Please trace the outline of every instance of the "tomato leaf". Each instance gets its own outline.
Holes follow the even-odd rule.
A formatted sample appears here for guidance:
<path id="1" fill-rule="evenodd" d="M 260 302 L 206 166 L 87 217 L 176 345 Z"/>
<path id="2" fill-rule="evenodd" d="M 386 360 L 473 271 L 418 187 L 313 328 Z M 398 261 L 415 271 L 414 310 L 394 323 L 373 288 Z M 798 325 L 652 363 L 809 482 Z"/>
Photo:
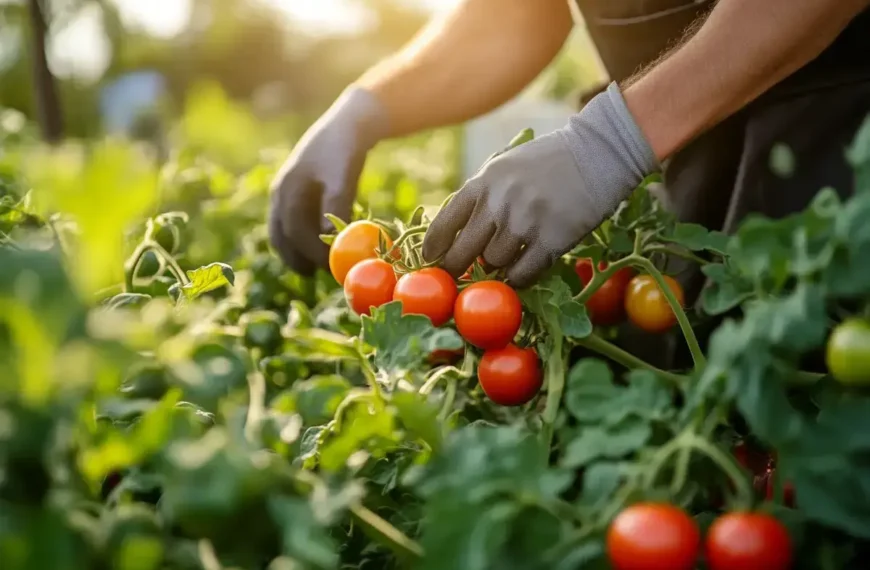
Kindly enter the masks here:
<path id="1" fill-rule="evenodd" d="M 698 224 L 682 223 L 676 225 L 668 235 L 659 236 L 664 241 L 668 241 L 679 244 L 692 251 L 697 251 L 708 250 L 724 256 L 729 239 L 727 235 L 716 231 L 711 231 Z"/>
<path id="2" fill-rule="evenodd" d="M 374 362 L 382 370 L 393 373 L 414 368 L 423 365 L 429 355 L 438 350 L 457 350 L 463 347 L 463 341 L 457 332 L 450 328 L 435 328 L 427 316 L 419 315 L 402 315 L 402 303 L 397 301 L 388 303 L 373 310 L 372 316 L 362 316 L 362 337 L 366 344 L 374 348 Z"/>
<path id="3" fill-rule="evenodd" d="M 604 361 L 592 358 L 588 358 L 580 361 L 571 368 L 568 375 L 565 394 L 565 407 L 578 421 L 606 425 L 618 425 L 631 416 L 653 420 L 662 420 L 668 417 L 672 401 L 669 391 L 653 373 L 645 370 L 635 370 L 630 373 L 627 386 L 619 386 L 615 384 L 612 372 Z"/>
<path id="4" fill-rule="evenodd" d="M 190 270 L 186 272 L 190 282 L 186 284 L 182 287 L 182 291 L 188 300 L 192 300 L 208 292 L 224 286 L 232 286 L 235 281 L 234 273 L 231 267 L 224 263 L 213 263 L 195 270 Z"/>
<path id="5" fill-rule="evenodd" d="M 433 406 L 421 396 L 414 392 L 396 392 L 391 399 L 391 403 L 397 410 L 399 419 L 404 427 L 410 431 L 413 435 L 425 441 L 434 452 L 440 451 L 443 437 L 442 432 L 442 427 L 437 417 L 438 409 Z"/>
<path id="6" fill-rule="evenodd" d="M 584 306 L 573 299 L 570 287 L 557 275 L 550 275 L 548 278 L 529 289 L 519 292 L 523 302 L 530 311 L 545 322 L 550 329 L 551 334 L 557 333 L 576 338 L 582 338 L 592 333 L 592 325 Z"/>
<path id="7" fill-rule="evenodd" d="M 586 426 L 579 428 L 577 435 L 567 441 L 564 453 L 561 459 L 560 465 L 567 468 L 579 468 L 599 459 L 618 459 L 634 452 L 643 447 L 652 435 L 652 428 L 647 422 L 635 416 L 628 416 L 617 424 L 608 426 Z"/>

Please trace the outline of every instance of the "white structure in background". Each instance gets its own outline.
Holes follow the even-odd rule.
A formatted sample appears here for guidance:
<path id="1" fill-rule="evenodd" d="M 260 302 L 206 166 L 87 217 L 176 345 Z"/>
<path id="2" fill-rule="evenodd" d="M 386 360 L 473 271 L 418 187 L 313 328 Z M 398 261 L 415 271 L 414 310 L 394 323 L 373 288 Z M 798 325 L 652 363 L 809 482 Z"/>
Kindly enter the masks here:
<path id="1" fill-rule="evenodd" d="M 464 148 L 462 158 L 462 170 L 463 180 L 471 177 L 491 154 L 501 149 L 509 143 L 512 138 L 525 128 L 533 128 L 536 137 L 564 126 L 570 117 L 576 110 L 567 104 L 555 101 L 528 97 L 520 97 L 507 103 L 490 113 L 467 123 L 464 129 Z"/>
<path id="2" fill-rule="evenodd" d="M 105 131 L 112 134 L 127 134 L 140 114 L 157 106 L 167 90 L 165 78 L 156 71 L 144 70 L 126 74 L 107 85 L 100 91 L 100 109 Z"/>

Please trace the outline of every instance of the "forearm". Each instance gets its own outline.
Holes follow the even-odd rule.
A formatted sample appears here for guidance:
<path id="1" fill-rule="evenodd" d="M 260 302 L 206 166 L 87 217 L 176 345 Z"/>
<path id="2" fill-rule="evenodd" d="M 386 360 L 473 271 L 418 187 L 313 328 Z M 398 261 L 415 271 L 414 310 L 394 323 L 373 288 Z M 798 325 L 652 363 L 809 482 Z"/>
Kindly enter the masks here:
<path id="1" fill-rule="evenodd" d="M 695 137 L 734 113 L 816 57 L 830 45 L 854 17 L 870 4 L 870 0 L 720 0 L 698 32 L 681 47 L 626 88 L 623 93 L 628 107 L 659 159 L 664 160 Z"/>
<path id="2" fill-rule="evenodd" d="M 494 109 L 517 94 L 544 69 L 560 50 L 571 29 L 572 22 L 566 0 L 464 0 L 453 11 L 431 22 L 401 51 L 368 71 L 355 83 L 373 92 L 384 105 L 389 117 L 390 136 L 399 136 L 425 129 L 462 122 Z"/>

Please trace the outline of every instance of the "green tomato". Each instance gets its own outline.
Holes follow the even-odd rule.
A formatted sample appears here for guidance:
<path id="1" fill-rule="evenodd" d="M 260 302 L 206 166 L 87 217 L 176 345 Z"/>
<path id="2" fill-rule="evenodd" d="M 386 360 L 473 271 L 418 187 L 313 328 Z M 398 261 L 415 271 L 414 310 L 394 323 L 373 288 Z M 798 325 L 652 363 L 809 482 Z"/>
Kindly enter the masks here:
<path id="1" fill-rule="evenodd" d="M 836 380 L 842 384 L 852 386 L 865 386 L 870 385 L 870 322 L 857 318 L 851 318 L 844 321 L 834 329 L 828 340 L 826 352 L 826 360 L 829 371 Z"/>

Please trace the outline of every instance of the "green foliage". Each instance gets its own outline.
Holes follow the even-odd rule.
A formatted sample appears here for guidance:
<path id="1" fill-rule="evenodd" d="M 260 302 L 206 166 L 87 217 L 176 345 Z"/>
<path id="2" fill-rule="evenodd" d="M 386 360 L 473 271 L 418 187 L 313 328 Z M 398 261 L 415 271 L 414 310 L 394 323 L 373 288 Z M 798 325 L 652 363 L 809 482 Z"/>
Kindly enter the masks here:
<path id="1" fill-rule="evenodd" d="M 144 570 L 417 568 L 451 570 L 607 568 L 604 534 L 615 515 L 638 500 L 677 503 L 705 526 L 722 511 L 750 508 L 770 511 L 788 527 L 800 568 L 847 568 L 870 535 L 867 459 L 870 454 L 870 399 L 861 385 L 842 385 L 811 358 L 825 350 L 832 326 L 847 319 L 865 322 L 870 298 L 868 196 L 863 190 L 844 202 L 825 189 L 803 213 L 780 220 L 748 219 L 733 237 L 676 222 L 643 185 L 595 232 L 536 285 L 520 292 L 525 314 L 516 343 L 537 348 L 545 374 L 542 394 L 521 407 L 496 407 L 480 390 L 475 371 L 482 352 L 465 344 L 451 323 L 438 328 L 422 315 L 403 315 L 400 303 L 387 303 L 361 319 L 349 311 L 343 292 L 325 271 L 306 279 L 287 271 L 270 251 L 263 218 L 272 166 L 237 169 L 186 149 L 157 171 L 143 166 L 128 147 L 103 146 L 61 164 L 56 174 L 33 175 L 34 156 L 21 149 L 1 170 L 0 337 L 0 568 L 121 569 Z M 702 353 L 686 313 L 678 306 L 678 328 L 696 361 L 690 371 L 659 370 L 610 343 L 610 332 L 592 324 L 583 303 L 615 268 L 628 267 L 661 278 L 661 254 L 682 256 L 701 264 L 711 283 L 702 300 L 708 316 L 726 314 Z M 753 441 L 770 459 L 771 496 L 753 487 L 753 472 L 729 452 L 736 440 Z M 579 254 L 610 262 L 581 292 L 572 262 Z M 433 352 L 465 349 L 462 363 L 432 365 Z M 402 216 L 416 226 L 431 218 L 414 205 Z M 390 197 L 416 175 L 405 173 L 381 194 Z M 794 486 L 798 505 L 783 498 L 783 481 Z M 152 212 L 159 178 L 163 213 Z M 849 155 L 863 165 L 860 136 Z M 474 279 L 499 277 L 475 266 Z M 101 204 L 99 217 L 78 199 Z M 133 198 L 113 191 L 130 183 Z"/>

